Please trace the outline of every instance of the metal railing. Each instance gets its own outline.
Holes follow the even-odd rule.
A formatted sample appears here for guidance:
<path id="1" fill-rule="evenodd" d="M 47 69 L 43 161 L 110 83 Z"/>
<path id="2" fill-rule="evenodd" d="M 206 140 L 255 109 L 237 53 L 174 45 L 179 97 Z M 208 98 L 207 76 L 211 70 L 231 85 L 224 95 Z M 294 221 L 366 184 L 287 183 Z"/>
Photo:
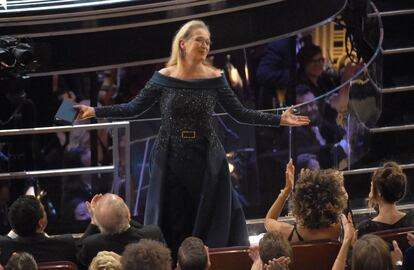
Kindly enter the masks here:
<path id="1" fill-rule="evenodd" d="M 117 122 L 90 124 L 70 126 L 48 127 L 34 128 L 18 129 L 0 130 L 0 137 L 5 136 L 16 136 L 38 134 L 42 134 L 63 132 L 67 132 L 77 130 L 91 130 L 112 129 L 113 147 L 112 155 L 113 159 L 113 164 L 108 166 L 101 166 L 81 167 L 61 169 L 25 171 L 0 173 L 0 180 L 25 178 L 30 177 L 42 177 L 61 176 L 85 174 L 113 173 L 114 177 L 113 176 L 112 192 L 118 194 L 120 186 L 120 165 L 119 138 L 119 128 L 125 129 L 125 151 L 124 155 L 125 179 L 125 202 L 130 207 L 132 206 L 131 193 L 132 184 L 131 180 L 130 161 L 130 121 L 121 121 Z"/>

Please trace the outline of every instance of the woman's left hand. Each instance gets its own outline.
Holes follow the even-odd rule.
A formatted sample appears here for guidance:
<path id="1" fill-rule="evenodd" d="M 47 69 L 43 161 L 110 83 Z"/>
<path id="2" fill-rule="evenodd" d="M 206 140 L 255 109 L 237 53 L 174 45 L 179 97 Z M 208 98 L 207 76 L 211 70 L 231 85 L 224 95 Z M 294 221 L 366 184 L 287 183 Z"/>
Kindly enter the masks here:
<path id="1" fill-rule="evenodd" d="M 285 190 L 286 188 L 289 192 L 292 191 L 294 184 L 294 179 L 295 167 L 293 164 L 293 163 L 292 159 L 290 159 L 286 166 L 285 177 Z"/>
<path id="2" fill-rule="evenodd" d="M 293 111 L 293 107 L 289 107 L 286 111 L 284 111 L 281 117 L 280 124 L 280 125 L 287 126 L 298 126 L 307 125 L 310 123 L 310 119 L 306 116 L 298 115 L 294 115 L 292 111 Z"/>

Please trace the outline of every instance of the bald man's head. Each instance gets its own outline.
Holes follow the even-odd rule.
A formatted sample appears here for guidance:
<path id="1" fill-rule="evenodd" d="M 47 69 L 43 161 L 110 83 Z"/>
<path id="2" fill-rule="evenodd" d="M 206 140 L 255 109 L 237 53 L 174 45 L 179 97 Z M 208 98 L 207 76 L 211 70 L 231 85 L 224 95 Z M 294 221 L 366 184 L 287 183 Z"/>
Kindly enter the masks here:
<path id="1" fill-rule="evenodd" d="M 130 212 L 128 208 L 123 199 L 118 196 L 114 194 L 107 193 L 100 198 L 96 205 L 94 214 L 98 226 L 103 233 L 114 234 L 121 233 L 129 228 L 130 216 Z"/>

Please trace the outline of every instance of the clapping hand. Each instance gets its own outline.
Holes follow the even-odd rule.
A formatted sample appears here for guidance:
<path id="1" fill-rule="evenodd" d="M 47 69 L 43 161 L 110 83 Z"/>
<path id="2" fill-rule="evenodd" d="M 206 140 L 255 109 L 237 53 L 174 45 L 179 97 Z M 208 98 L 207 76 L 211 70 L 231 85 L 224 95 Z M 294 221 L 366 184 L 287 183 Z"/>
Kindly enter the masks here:
<path id="1" fill-rule="evenodd" d="M 352 244 L 356 241 L 358 234 L 358 230 L 356 230 L 353 224 L 351 213 L 350 214 L 349 212 L 347 217 L 343 214 L 341 214 L 341 220 L 344 232 L 344 238 L 343 242 L 346 243 L 352 243 Z"/>
<path id="2" fill-rule="evenodd" d="M 259 246 L 250 246 L 248 252 L 248 254 L 252 261 L 257 261 L 255 260 L 259 259 Z"/>
<path id="3" fill-rule="evenodd" d="M 407 233 L 407 239 L 410 246 L 414 246 L 414 235 L 411 233 Z"/>
<path id="4" fill-rule="evenodd" d="M 396 264 L 397 261 L 402 261 L 403 259 L 403 255 L 401 250 L 398 245 L 398 243 L 394 240 L 392 241 L 393 249 L 395 250 L 391 251 L 391 257 L 394 264 Z"/>
<path id="5" fill-rule="evenodd" d="M 271 260 L 266 264 L 263 265 L 263 270 L 287 270 L 289 269 L 289 265 L 291 261 L 292 260 L 288 257 L 283 256 L 276 259 L 277 258 L 275 258 Z"/>
<path id="6" fill-rule="evenodd" d="M 290 159 L 286 166 L 285 177 L 285 190 L 286 188 L 289 192 L 290 191 L 293 189 L 294 183 L 295 167 L 293 164 L 293 163 L 292 159 Z"/>
<path id="7" fill-rule="evenodd" d="M 95 214 L 96 206 L 97 202 L 101 199 L 103 195 L 101 194 L 97 194 L 92 198 L 91 202 L 86 202 L 87 207 L 89 214 L 91 218 L 91 224 L 97 225 L 96 224 Z"/>
<path id="8" fill-rule="evenodd" d="M 310 119 L 306 116 L 298 115 L 293 114 L 293 107 L 289 107 L 286 111 L 283 112 L 281 117 L 280 124 L 280 125 L 287 126 L 298 126 L 307 125 L 310 123 Z"/>

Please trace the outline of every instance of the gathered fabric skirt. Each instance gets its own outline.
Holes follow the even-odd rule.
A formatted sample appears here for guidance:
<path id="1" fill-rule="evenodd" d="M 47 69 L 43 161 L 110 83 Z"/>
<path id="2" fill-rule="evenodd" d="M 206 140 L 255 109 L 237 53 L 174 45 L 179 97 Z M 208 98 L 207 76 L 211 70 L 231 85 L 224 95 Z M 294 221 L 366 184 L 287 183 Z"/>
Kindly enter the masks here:
<path id="1" fill-rule="evenodd" d="M 181 242 L 187 237 L 192 235 L 202 191 L 207 159 L 208 141 L 204 138 L 199 138 L 196 140 L 171 137 L 166 165 L 166 176 L 164 186 L 162 224 L 161 226 L 168 246 L 171 248 L 173 255 L 175 255 Z"/>

